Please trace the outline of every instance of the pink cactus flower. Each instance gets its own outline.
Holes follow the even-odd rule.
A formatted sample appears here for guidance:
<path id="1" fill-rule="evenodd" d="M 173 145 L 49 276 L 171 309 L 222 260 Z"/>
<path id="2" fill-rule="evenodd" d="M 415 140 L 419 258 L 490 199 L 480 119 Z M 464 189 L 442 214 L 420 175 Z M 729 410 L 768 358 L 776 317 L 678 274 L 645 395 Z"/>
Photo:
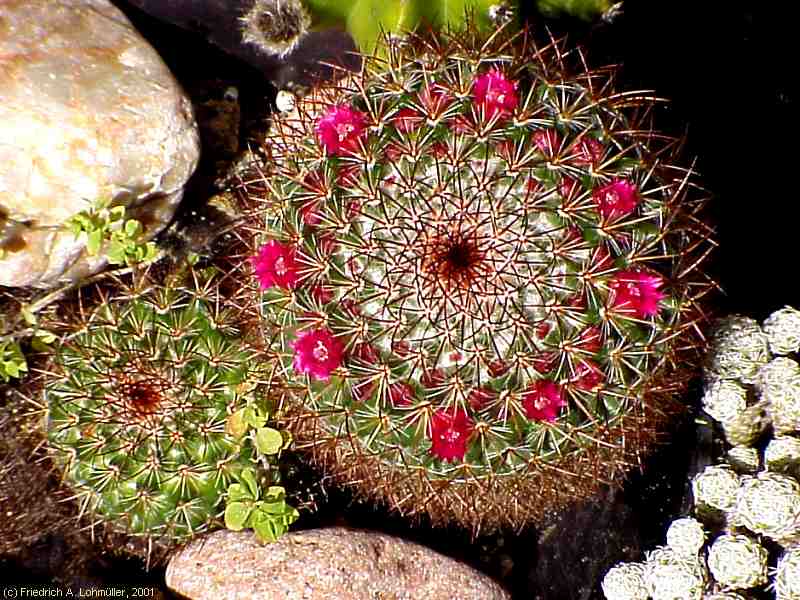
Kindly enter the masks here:
<path id="1" fill-rule="evenodd" d="M 262 289 L 267 289 L 274 286 L 281 287 L 285 289 L 292 289 L 296 287 L 299 278 L 298 274 L 299 268 L 296 258 L 296 249 L 289 245 L 274 240 L 270 240 L 261 248 L 258 255 L 250 259 Z"/>
<path id="2" fill-rule="evenodd" d="M 497 69 L 491 69 L 488 73 L 480 74 L 473 82 L 473 95 L 475 100 L 482 109 L 484 117 L 487 121 L 496 118 L 504 118 L 511 114 L 518 105 L 518 97 L 516 91 L 517 84 L 507 79 L 505 75 Z"/>
<path id="3" fill-rule="evenodd" d="M 555 421 L 560 408 L 566 405 L 562 392 L 562 387 L 550 380 L 542 379 L 532 384 L 523 396 L 522 404 L 526 414 L 531 419 L 541 421 L 551 422 Z"/>
<path id="4" fill-rule="evenodd" d="M 612 294 L 612 305 L 618 312 L 630 314 L 641 318 L 658 314 L 659 309 L 658 302 L 666 296 L 658 289 L 663 283 L 663 279 L 659 276 L 641 271 L 627 270 L 616 273 L 609 284 Z"/>
<path id="5" fill-rule="evenodd" d="M 616 219 L 627 215 L 633 212 L 639 203 L 639 197 L 636 185 L 624 179 L 615 179 L 609 183 L 593 191 L 592 196 L 600 214 L 605 219 Z"/>
<path id="6" fill-rule="evenodd" d="M 539 130 L 533 134 L 533 142 L 537 149 L 545 155 L 545 156 L 552 157 L 560 146 L 560 137 L 557 131 L 553 129 Z"/>
<path id="7" fill-rule="evenodd" d="M 366 115 L 360 111 L 344 106 L 333 105 L 329 107 L 325 114 L 321 117 L 316 126 L 316 135 L 328 155 L 343 155 L 354 151 L 358 148 L 359 142 L 366 131 Z"/>
<path id="8" fill-rule="evenodd" d="M 432 415 L 429 425 L 429 435 L 432 443 L 431 453 L 441 459 L 450 462 L 462 461 L 466 453 L 468 440 L 474 429 L 474 422 L 463 409 L 439 409 Z"/>
<path id="9" fill-rule="evenodd" d="M 298 373 L 305 373 L 316 379 L 327 381 L 331 373 L 342 364 L 344 346 L 330 331 L 324 328 L 301 332 L 291 346 L 295 351 L 293 367 Z"/>

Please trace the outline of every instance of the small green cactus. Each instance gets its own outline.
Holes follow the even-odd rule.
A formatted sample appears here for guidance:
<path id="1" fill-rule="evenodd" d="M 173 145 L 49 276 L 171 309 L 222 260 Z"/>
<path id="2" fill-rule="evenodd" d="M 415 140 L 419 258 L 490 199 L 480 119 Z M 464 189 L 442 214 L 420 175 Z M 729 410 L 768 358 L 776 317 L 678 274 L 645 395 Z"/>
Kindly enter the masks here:
<path id="1" fill-rule="evenodd" d="M 696 215 L 704 203 L 684 172 L 668 162 L 670 145 L 661 148 L 631 108 L 648 111 L 651 102 L 642 96 L 615 93 L 594 74 L 563 75 L 563 48 L 535 49 L 500 33 L 484 46 L 472 46 L 468 36 L 447 36 L 393 48 L 388 65 L 377 59 L 349 81 L 314 91 L 276 123 L 266 146 L 272 157 L 263 188 L 252 183 L 244 190 L 255 203 L 253 262 L 263 293 L 257 299 L 267 329 L 278 328 L 274 346 L 287 380 L 302 389 L 293 433 L 338 475 L 405 512 L 425 511 L 438 520 L 457 520 L 477 529 L 507 524 L 519 526 L 548 509 L 589 495 L 601 482 L 618 480 L 652 442 L 671 414 L 680 409 L 673 396 L 685 383 L 679 364 L 692 356 L 699 342 L 694 332 L 703 315 L 697 302 L 709 285 L 696 268 L 706 248 L 708 232 Z"/>
<path id="2" fill-rule="evenodd" d="M 264 426 L 267 407 L 260 390 L 256 352 L 240 338 L 228 315 L 208 287 L 140 284 L 116 297 L 107 297 L 87 318 L 80 329 L 56 344 L 43 386 L 43 403 L 46 408 L 47 441 L 53 459 L 83 513 L 119 532 L 142 537 L 167 546 L 222 523 L 225 499 L 230 485 L 259 464 L 267 464 L 266 455 L 277 451 L 269 441 L 275 431 Z M 237 419 L 247 409 L 262 416 L 256 427 L 241 426 Z M 263 483 L 272 483 L 272 472 L 262 470 Z"/>

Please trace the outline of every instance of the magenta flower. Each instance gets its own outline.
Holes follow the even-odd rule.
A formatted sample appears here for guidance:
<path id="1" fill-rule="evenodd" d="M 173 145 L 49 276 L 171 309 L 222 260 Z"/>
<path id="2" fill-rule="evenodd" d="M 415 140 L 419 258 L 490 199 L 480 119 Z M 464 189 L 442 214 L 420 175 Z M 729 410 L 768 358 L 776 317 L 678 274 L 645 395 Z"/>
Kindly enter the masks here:
<path id="1" fill-rule="evenodd" d="M 528 418 L 540 421 L 554 422 L 556 418 L 560 408 L 566 405 L 562 392 L 562 387 L 550 380 L 542 379 L 532 384 L 523 396 L 522 404 Z"/>
<path id="2" fill-rule="evenodd" d="M 428 432 L 432 442 L 431 453 L 443 460 L 453 462 L 462 460 L 466 452 L 468 440 L 474 429 L 474 422 L 462 408 L 454 410 L 439 410 L 434 413 L 431 418 Z"/>
<path id="3" fill-rule="evenodd" d="M 333 105 L 329 107 L 326 113 L 321 117 L 316 126 L 316 133 L 321 144 L 329 155 L 344 155 L 357 149 L 359 140 L 366 131 L 366 115 L 354 109 L 344 106 Z"/>
<path id="4" fill-rule="evenodd" d="M 327 381 L 332 371 L 341 365 L 344 352 L 344 346 L 330 331 L 324 328 L 299 333 L 298 338 L 290 344 L 295 351 L 293 362 L 293 368 L 299 373 L 305 373 L 319 380 Z"/>
<path id="5" fill-rule="evenodd" d="M 262 247 L 258 255 L 250 259 L 262 289 L 267 289 L 273 286 L 277 286 L 286 289 L 293 289 L 297 285 L 299 268 L 296 258 L 296 248 L 275 240 L 271 240 Z"/>
<path id="6" fill-rule="evenodd" d="M 659 312 L 658 302 L 666 296 L 658 288 L 663 284 L 663 280 L 660 276 L 640 271 L 627 270 L 616 273 L 613 279 L 608 283 L 612 293 L 612 306 L 620 312 L 632 314 L 637 317 L 655 316 Z"/>
<path id="7" fill-rule="evenodd" d="M 479 106 L 483 108 L 484 119 L 489 120 L 495 117 L 507 117 L 516 107 L 519 101 L 516 92 L 517 83 L 508 80 L 504 74 L 497 69 L 491 69 L 489 72 L 478 76 L 473 83 L 473 95 Z"/>
<path id="8" fill-rule="evenodd" d="M 639 197 L 636 185 L 624 179 L 616 179 L 604 186 L 593 191 L 592 196 L 595 203 L 601 215 L 604 219 L 614 219 L 625 216 L 634 211 L 639 202 Z"/>

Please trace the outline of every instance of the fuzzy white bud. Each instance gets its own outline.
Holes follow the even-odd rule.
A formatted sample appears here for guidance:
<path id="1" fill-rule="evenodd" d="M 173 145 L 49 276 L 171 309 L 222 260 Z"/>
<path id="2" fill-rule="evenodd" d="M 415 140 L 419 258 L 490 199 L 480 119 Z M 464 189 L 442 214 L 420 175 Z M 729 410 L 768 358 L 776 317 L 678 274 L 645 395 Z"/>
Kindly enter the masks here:
<path id="1" fill-rule="evenodd" d="M 647 600 L 649 595 L 645 580 L 645 566 L 641 563 L 627 563 L 623 562 L 616 565 L 607 572 L 601 583 L 601 587 L 606 600 Z"/>
<path id="2" fill-rule="evenodd" d="M 671 523 L 667 531 L 666 538 L 668 547 L 674 551 L 677 555 L 688 557 L 696 557 L 705 542 L 705 532 L 702 524 L 697 520 L 691 517 L 686 517 L 675 520 Z"/>
<path id="3" fill-rule="evenodd" d="M 733 380 L 725 379 L 720 379 L 714 381 L 708 386 L 702 399 L 703 408 L 705 412 L 720 423 L 724 423 L 736 418 L 747 406 L 747 398 L 748 392 L 747 388 Z"/>
<path id="4" fill-rule="evenodd" d="M 776 600 L 800 600 L 800 547 L 795 547 L 785 551 L 778 561 L 774 572 L 773 585 L 776 595 Z"/>
<path id="5" fill-rule="evenodd" d="M 679 598 L 683 600 L 701 600 L 707 580 L 707 574 L 705 566 L 698 557 L 690 558 L 680 556 L 671 549 L 661 547 L 647 554 L 647 558 L 645 570 L 645 580 L 649 593 L 653 600 L 674 600 Z"/>
<path id="6" fill-rule="evenodd" d="M 768 340 L 771 352 L 776 355 L 784 355 L 800 351 L 800 311 L 788 306 L 787 306 L 773 313 L 764 321 L 763 330 Z"/>
<path id="7" fill-rule="evenodd" d="M 800 366 L 793 360 L 782 356 L 773 360 L 759 371 L 759 386 L 769 414 L 776 432 L 779 434 L 800 431 Z"/>
<path id="8" fill-rule="evenodd" d="M 295 95 L 286 90 L 279 90 L 276 96 L 275 103 L 278 110 L 283 113 L 288 113 L 295 109 L 297 101 Z"/>
<path id="9" fill-rule="evenodd" d="M 767 582 L 767 568 L 768 554 L 767 550 L 750 537 L 743 535 L 721 535 L 714 542 L 709 550 L 708 559 L 708 568 L 716 581 L 726 588 L 743 590 L 758 586 Z"/>
<path id="10" fill-rule="evenodd" d="M 708 466 L 694 477 L 692 481 L 692 487 L 695 503 L 698 508 L 708 507 L 726 514 L 735 507 L 740 483 L 740 477 L 730 469 L 724 466 Z"/>
<path id="11" fill-rule="evenodd" d="M 790 477 L 770 472 L 760 472 L 754 477 L 744 476 L 737 497 L 732 520 L 734 524 L 745 527 L 751 531 L 765 536 L 780 543 L 791 541 L 800 536 L 800 483 Z"/>
<path id="12" fill-rule="evenodd" d="M 745 383 L 753 383 L 759 368 L 768 361 L 770 357 L 767 338 L 755 320 L 746 317 L 734 315 L 723 320 L 718 326 L 712 335 L 705 373 L 706 379 L 710 381 L 716 379 L 738 379 Z"/>

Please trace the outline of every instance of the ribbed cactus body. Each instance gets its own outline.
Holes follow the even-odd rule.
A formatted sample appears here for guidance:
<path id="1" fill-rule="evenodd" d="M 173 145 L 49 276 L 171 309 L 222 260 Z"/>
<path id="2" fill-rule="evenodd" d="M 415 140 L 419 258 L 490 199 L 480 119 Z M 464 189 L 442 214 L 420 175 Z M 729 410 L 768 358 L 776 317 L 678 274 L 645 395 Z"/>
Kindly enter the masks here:
<path id="1" fill-rule="evenodd" d="M 319 89 L 300 103 L 298 112 L 277 121 L 268 143 L 274 162 L 267 176 L 253 263 L 264 293 L 259 302 L 265 321 L 277 326 L 275 351 L 281 358 L 286 378 L 306 389 L 297 431 L 336 472 L 409 512 L 428 511 L 436 518 L 459 519 L 476 527 L 522 522 L 548 508 L 579 498 L 625 471 L 654 438 L 659 425 L 676 407 L 671 396 L 683 383 L 675 365 L 679 352 L 693 348 L 699 298 L 707 286 L 691 273 L 703 251 L 705 230 L 693 214 L 701 206 L 685 173 L 664 162 L 670 148 L 656 148 L 629 107 L 648 110 L 650 102 L 641 96 L 612 94 L 593 73 L 565 79 L 554 48 L 537 52 L 498 40 L 479 49 L 445 36 L 438 42 L 393 49 L 388 66 L 374 65 L 337 87 Z"/>
<path id="2" fill-rule="evenodd" d="M 47 436 L 55 463 L 63 470 L 63 480 L 81 504 L 81 511 L 121 532 L 177 542 L 216 523 L 222 512 L 225 491 L 241 470 L 255 463 L 251 446 L 225 432 L 229 413 L 255 401 L 253 354 L 234 337 L 225 316 L 214 310 L 214 305 L 183 289 L 156 288 L 141 292 L 137 297 L 112 299 L 102 304 L 87 320 L 84 327 L 57 347 L 43 391 L 47 408 Z"/>

